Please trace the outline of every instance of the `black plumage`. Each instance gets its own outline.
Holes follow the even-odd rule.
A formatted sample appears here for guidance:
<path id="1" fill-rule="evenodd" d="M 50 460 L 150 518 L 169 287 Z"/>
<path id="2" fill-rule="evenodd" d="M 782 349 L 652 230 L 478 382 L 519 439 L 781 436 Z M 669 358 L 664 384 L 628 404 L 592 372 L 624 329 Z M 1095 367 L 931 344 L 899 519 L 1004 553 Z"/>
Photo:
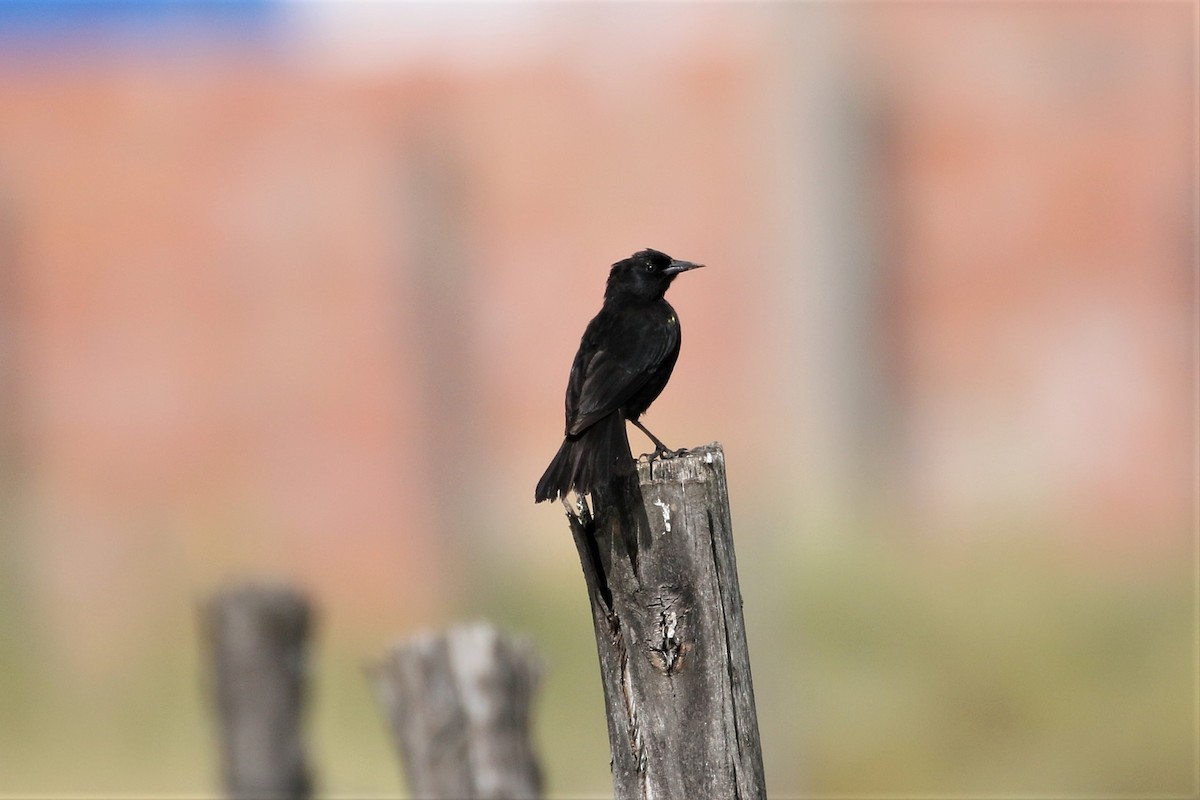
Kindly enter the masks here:
<path id="1" fill-rule="evenodd" d="M 564 441 L 536 487 L 536 502 L 565 496 L 572 490 L 581 495 L 617 477 L 630 474 L 635 469 L 624 421 L 631 421 L 654 441 L 656 458 L 672 452 L 638 421 L 668 382 L 681 348 L 678 315 L 663 296 L 676 275 L 703 265 L 673 259 L 660 251 L 646 249 L 612 265 L 601 311 L 588 324 L 571 369 L 566 395 L 566 427 Z"/>

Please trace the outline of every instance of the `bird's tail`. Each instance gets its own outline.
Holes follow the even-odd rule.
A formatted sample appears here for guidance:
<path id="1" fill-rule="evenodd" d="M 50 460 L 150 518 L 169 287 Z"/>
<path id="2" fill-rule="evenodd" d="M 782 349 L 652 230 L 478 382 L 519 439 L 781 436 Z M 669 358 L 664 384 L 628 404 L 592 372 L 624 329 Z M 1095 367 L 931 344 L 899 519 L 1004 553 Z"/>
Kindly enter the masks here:
<path id="1" fill-rule="evenodd" d="M 629 444 L 624 417 L 618 412 L 613 412 L 574 437 L 568 435 L 536 486 L 535 497 L 536 502 L 564 497 L 572 490 L 582 495 L 618 476 L 631 474 L 635 467 Z"/>

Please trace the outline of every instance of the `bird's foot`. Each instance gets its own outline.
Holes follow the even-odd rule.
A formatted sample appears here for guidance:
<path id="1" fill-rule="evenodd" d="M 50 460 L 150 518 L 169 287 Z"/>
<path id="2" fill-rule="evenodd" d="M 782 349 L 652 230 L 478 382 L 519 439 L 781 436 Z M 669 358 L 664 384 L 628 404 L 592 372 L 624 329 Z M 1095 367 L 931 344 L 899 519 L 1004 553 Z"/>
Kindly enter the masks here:
<path id="1" fill-rule="evenodd" d="M 657 446 L 652 453 L 645 453 L 639 456 L 639 461 L 643 460 L 650 462 L 657 460 L 663 460 L 675 458 L 683 455 L 689 452 L 687 448 L 672 450 L 663 446 Z"/>

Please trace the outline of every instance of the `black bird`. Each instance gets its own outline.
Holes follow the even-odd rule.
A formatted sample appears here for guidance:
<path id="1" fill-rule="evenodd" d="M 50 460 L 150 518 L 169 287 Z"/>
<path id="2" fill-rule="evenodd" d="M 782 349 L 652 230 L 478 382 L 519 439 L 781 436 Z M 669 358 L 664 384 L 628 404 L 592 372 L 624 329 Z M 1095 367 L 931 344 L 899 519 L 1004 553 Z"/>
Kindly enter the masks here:
<path id="1" fill-rule="evenodd" d="M 587 326 L 572 366 L 565 398 L 566 416 L 565 440 L 536 486 L 536 502 L 565 496 L 572 490 L 582 495 L 618 476 L 631 474 L 635 468 L 625 426 L 626 419 L 643 431 L 655 444 L 654 458 L 672 454 L 669 449 L 637 420 L 667 384 L 680 351 L 680 327 L 676 313 L 663 296 L 676 275 L 704 265 L 678 260 L 658 251 L 647 248 L 611 265 L 602 309 Z"/>

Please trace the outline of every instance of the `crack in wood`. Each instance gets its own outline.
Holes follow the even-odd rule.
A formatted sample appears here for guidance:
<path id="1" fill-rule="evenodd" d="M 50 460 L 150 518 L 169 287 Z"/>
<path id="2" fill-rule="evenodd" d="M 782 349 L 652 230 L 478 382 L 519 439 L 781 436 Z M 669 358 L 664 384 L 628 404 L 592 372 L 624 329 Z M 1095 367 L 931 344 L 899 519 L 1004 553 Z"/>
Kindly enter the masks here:
<path id="1" fill-rule="evenodd" d="M 628 744 L 643 786 L 643 795 L 646 796 L 648 762 L 645 751 L 644 740 L 639 720 L 638 707 L 633 688 L 634 679 L 631 672 L 620 620 L 618 614 L 614 613 L 608 616 L 610 640 L 617 655 L 620 683 L 628 734 Z"/>

